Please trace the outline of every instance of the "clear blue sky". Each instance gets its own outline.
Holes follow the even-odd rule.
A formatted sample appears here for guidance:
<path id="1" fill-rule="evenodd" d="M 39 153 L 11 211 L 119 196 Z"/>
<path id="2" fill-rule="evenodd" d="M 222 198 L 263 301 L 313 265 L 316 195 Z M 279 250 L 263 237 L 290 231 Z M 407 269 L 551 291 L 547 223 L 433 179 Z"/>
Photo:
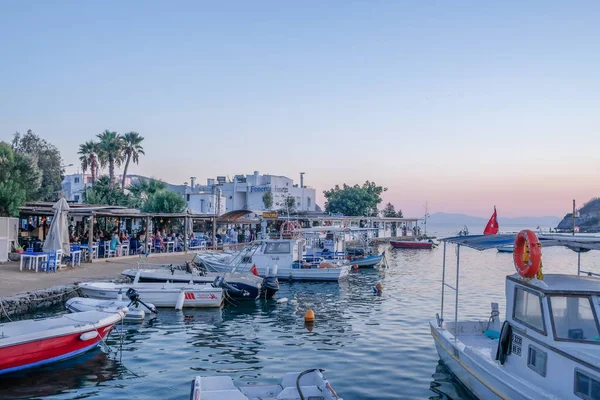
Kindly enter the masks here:
<path id="1" fill-rule="evenodd" d="M 305 170 L 307 183 L 321 191 L 339 183 L 362 183 L 366 178 L 389 187 L 384 198 L 411 215 L 422 215 L 424 202 L 429 199 L 430 211 L 462 212 L 488 216 L 496 203 L 500 215 L 560 215 L 568 211 L 572 197 L 584 201 L 599 195 L 600 145 L 600 1 L 563 2 L 549 1 L 397 1 L 219 2 L 93 1 L 3 2 L 0 6 L 0 140 L 9 140 L 14 132 L 31 129 L 59 147 L 66 163 L 77 163 L 77 146 L 103 130 L 138 131 L 145 137 L 146 155 L 131 172 L 159 177 L 173 183 L 182 183 L 195 174 L 199 179 L 257 171 L 295 177 Z"/>

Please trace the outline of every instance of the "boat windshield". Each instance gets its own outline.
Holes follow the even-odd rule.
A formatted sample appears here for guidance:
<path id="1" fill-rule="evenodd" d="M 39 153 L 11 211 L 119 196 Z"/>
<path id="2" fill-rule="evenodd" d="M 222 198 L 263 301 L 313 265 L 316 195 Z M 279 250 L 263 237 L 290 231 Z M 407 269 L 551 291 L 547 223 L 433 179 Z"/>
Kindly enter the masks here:
<path id="1" fill-rule="evenodd" d="M 289 254 L 290 252 L 290 243 L 288 242 L 267 242 L 264 249 L 264 254 Z"/>
<path id="2" fill-rule="evenodd" d="M 552 295 L 550 299 L 555 340 L 594 342 L 600 343 L 600 337 L 598 329 L 598 322 L 593 307 L 590 296 L 558 296 Z"/>

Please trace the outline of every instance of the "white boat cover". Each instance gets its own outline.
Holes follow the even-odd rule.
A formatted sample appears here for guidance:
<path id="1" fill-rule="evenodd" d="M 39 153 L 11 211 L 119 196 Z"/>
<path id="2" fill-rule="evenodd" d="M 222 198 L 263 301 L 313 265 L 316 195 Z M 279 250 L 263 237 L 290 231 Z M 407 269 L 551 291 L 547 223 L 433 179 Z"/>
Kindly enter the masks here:
<path id="1" fill-rule="evenodd" d="M 64 198 L 60 198 L 58 202 L 53 206 L 54 212 L 54 216 L 45 241 L 43 247 L 43 251 L 48 252 L 53 252 L 57 250 L 63 250 L 63 255 L 68 256 L 70 253 L 70 244 L 68 226 L 68 213 L 70 208 L 67 202 Z"/>

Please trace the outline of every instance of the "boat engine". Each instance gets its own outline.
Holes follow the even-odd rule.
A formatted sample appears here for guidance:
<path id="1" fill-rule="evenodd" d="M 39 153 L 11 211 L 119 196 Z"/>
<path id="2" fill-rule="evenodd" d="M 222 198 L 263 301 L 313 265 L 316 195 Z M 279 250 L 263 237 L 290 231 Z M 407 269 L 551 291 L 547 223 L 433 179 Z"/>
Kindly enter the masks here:
<path id="1" fill-rule="evenodd" d="M 220 276 L 217 276 L 211 285 L 216 288 L 221 288 L 225 290 L 229 294 L 234 294 L 240 296 L 249 296 L 250 294 L 249 292 L 245 290 L 241 290 L 225 282 L 224 278 Z"/>
<path id="2" fill-rule="evenodd" d="M 138 306 L 138 304 L 142 304 L 145 307 L 152 313 L 156 314 L 157 312 L 156 308 L 155 307 L 151 307 L 146 304 L 141 300 L 139 295 L 135 289 L 131 288 L 129 288 L 126 293 L 126 296 L 129 298 L 130 302 L 128 306 L 128 307 L 132 305 Z"/>
<path id="3" fill-rule="evenodd" d="M 279 289 L 280 288 L 278 278 L 275 276 L 268 276 L 263 279 L 263 285 L 262 283 L 263 293 L 264 297 L 268 299 L 269 298 L 273 297 L 273 296 Z"/>

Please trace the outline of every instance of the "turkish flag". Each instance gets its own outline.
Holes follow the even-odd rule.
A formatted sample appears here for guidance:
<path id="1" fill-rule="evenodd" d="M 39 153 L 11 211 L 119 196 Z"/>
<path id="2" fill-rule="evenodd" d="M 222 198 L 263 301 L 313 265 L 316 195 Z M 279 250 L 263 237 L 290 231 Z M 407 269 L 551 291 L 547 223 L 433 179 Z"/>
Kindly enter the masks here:
<path id="1" fill-rule="evenodd" d="M 258 271 L 255 264 L 254 264 L 252 268 L 251 267 L 250 272 L 256 276 L 258 276 Z"/>
<path id="2" fill-rule="evenodd" d="M 497 219 L 497 214 L 496 209 L 494 206 L 494 211 L 483 232 L 484 235 L 497 234 L 499 229 Z"/>

